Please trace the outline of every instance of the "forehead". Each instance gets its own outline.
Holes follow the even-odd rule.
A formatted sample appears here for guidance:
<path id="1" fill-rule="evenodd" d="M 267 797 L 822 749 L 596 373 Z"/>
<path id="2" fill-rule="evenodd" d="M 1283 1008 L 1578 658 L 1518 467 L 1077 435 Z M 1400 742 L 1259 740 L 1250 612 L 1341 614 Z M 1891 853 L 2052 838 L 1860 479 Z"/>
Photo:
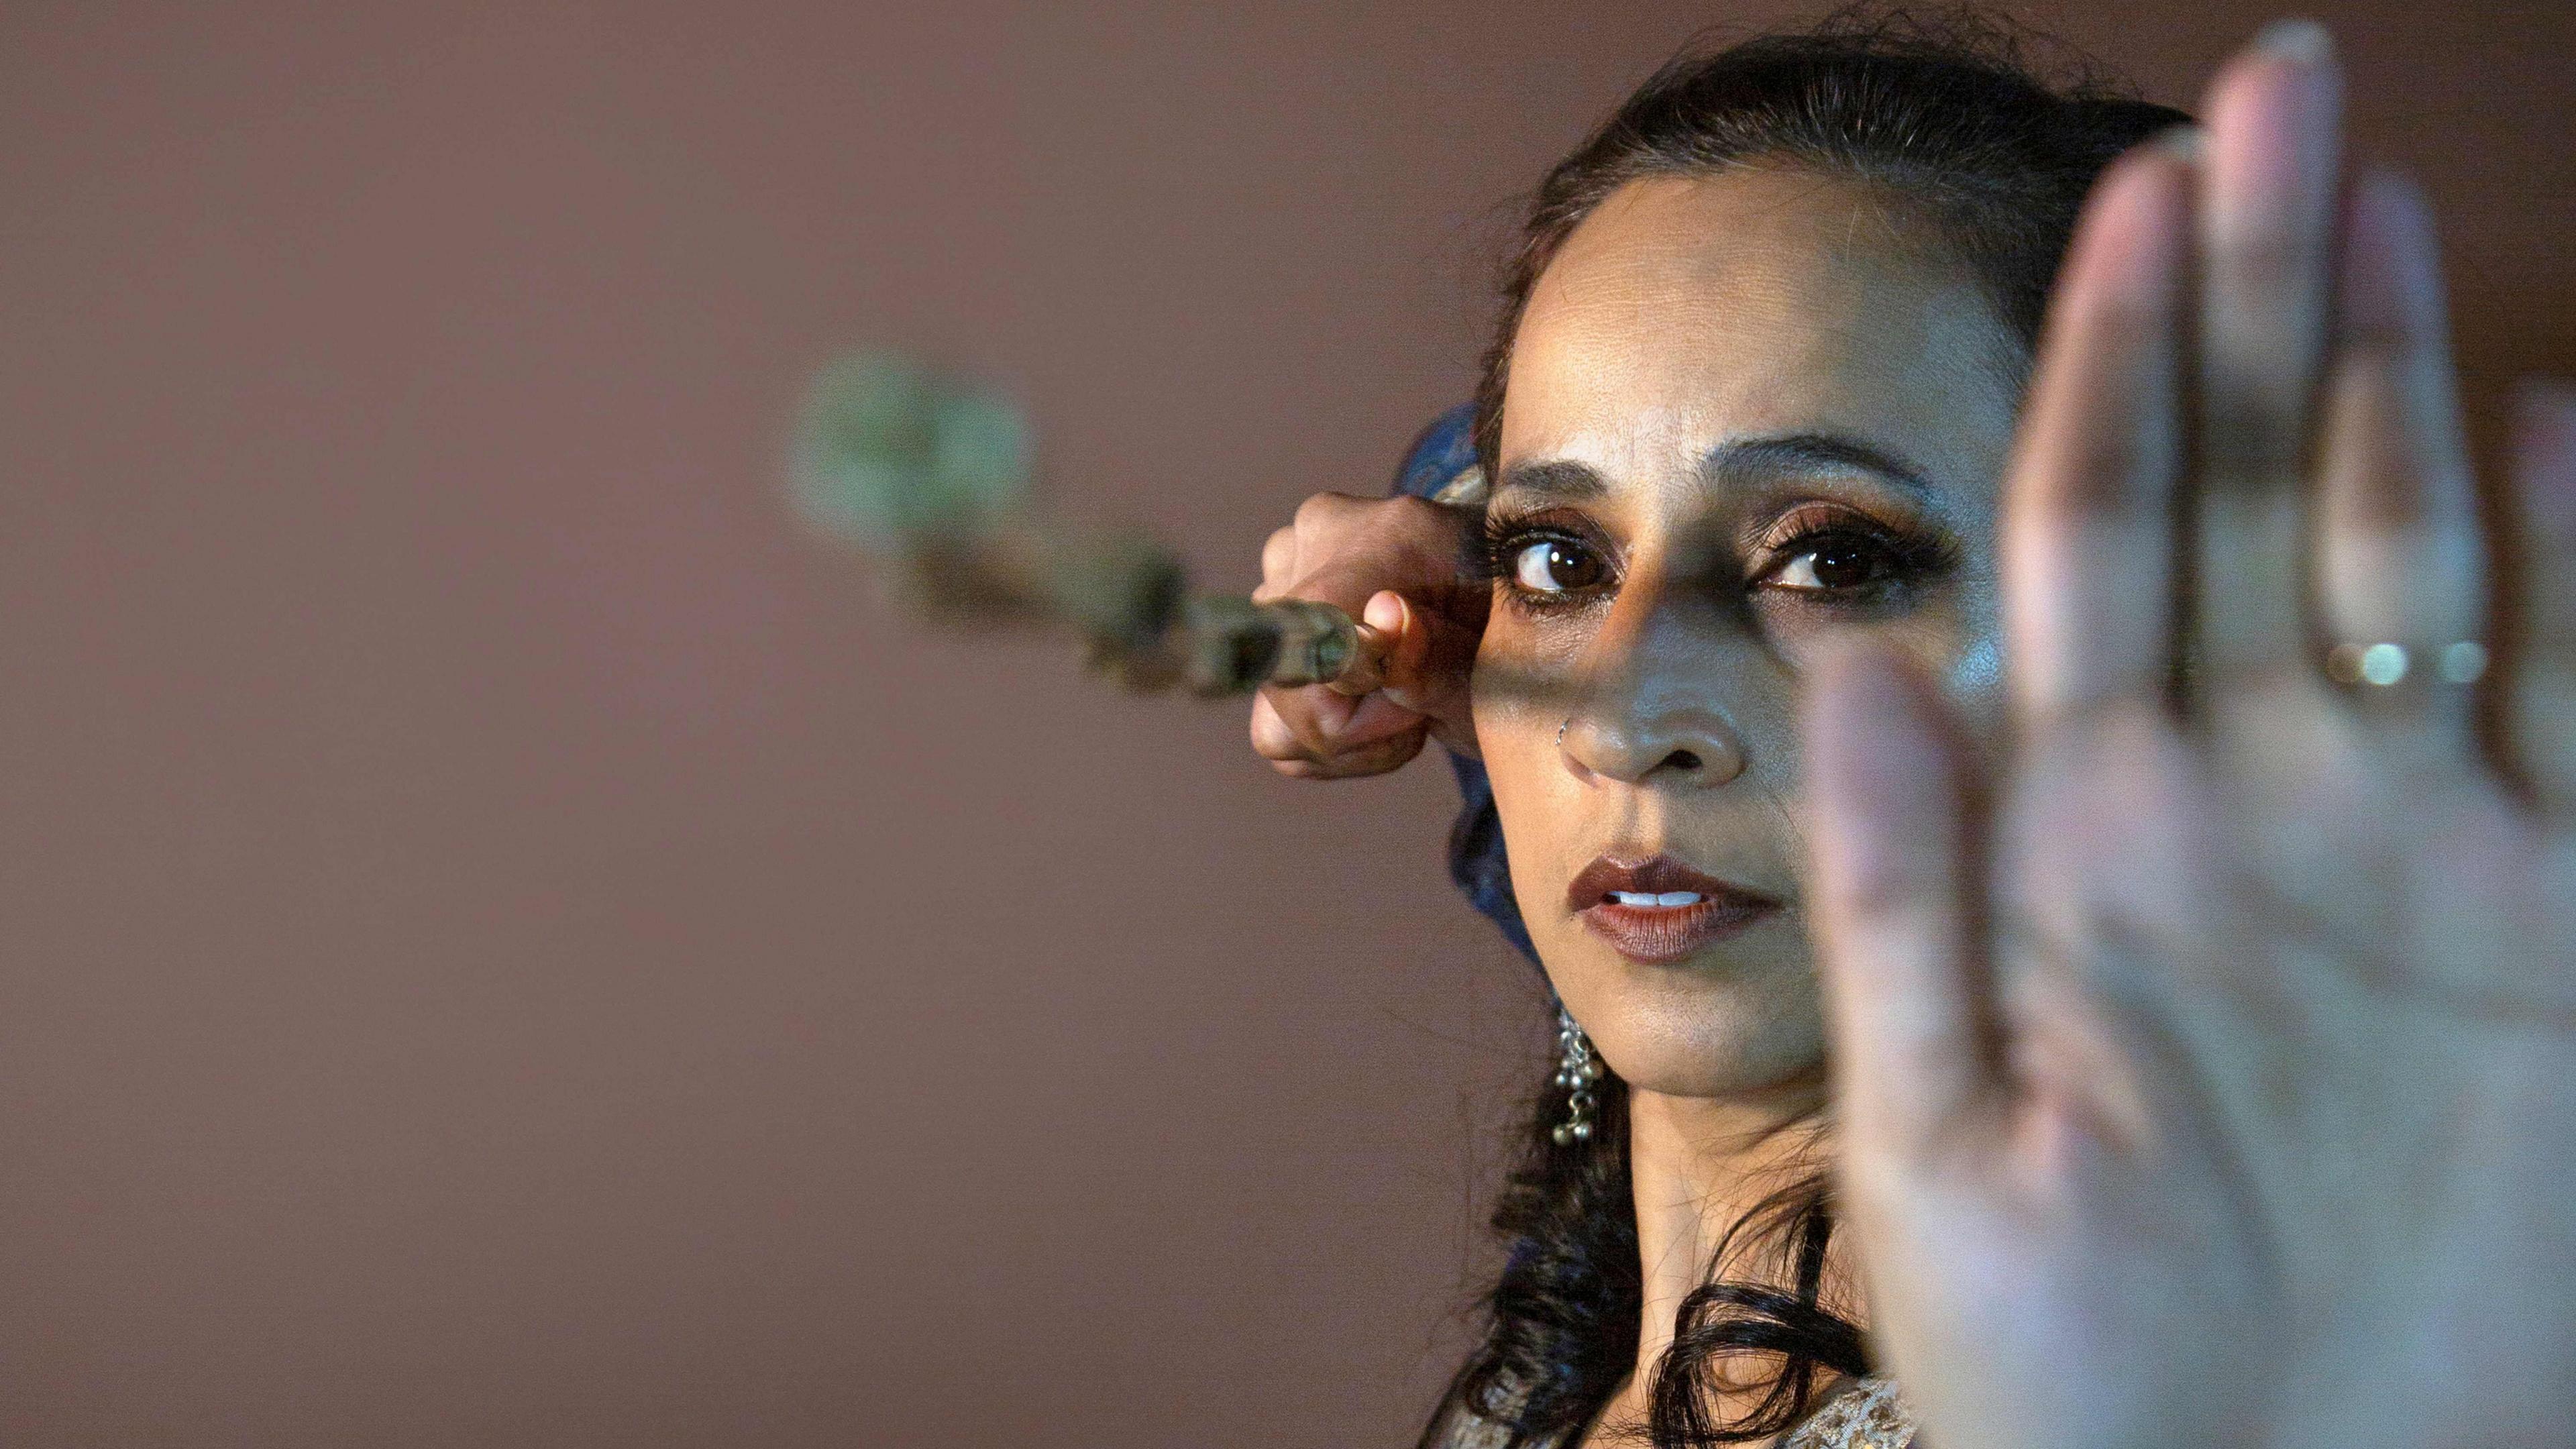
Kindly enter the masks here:
<path id="1" fill-rule="evenodd" d="M 1782 435 L 1844 436 L 1916 462 L 1938 483 L 1990 496 L 2011 434 L 2018 348 L 1973 279 L 1911 212 L 1861 185 L 1793 168 L 1757 167 L 1706 177 L 1634 181 L 1611 195 L 1574 231 L 1534 288 L 1513 347 L 1503 420 L 1502 461 L 1563 457 L 1589 463 L 1614 479 L 1684 475 L 1723 442 Z"/>

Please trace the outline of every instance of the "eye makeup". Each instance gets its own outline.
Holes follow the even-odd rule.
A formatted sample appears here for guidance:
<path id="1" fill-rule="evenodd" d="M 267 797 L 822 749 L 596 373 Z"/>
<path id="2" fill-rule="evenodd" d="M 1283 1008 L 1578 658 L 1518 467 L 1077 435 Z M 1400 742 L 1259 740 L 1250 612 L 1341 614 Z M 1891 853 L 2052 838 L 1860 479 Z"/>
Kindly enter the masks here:
<path id="1" fill-rule="evenodd" d="M 1560 612 L 1615 595 L 1618 579 L 1617 554 L 1597 527 L 1578 510 L 1556 506 L 1524 512 L 1498 505 L 1488 510 L 1478 551 L 1484 574 L 1504 585 L 1504 600 L 1512 607 L 1533 614 Z"/>
<path id="2" fill-rule="evenodd" d="M 1896 521 L 1835 501 L 1809 499 L 1784 508 L 1760 527 L 1744 552 L 1748 587 L 1797 597 L 1804 603 L 1843 608 L 1883 606 L 1897 603 L 1956 571 L 1962 548 L 1946 531 L 1930 525 Z"/>
<path id="3" fill-rule="evenodd" d="M 1735 541 L 1726 579 L 1711 583 L 1804 606 L 1842 610 L 1895 608 L 1956 570 L 1963 552 L 1955 538 L 1936 525 L 1892 519 L 1839 500 L 1807 497 L 1769 511 Z M 1484 574 L 1502 584 L 1502 603 L 1531 615 L 1563 612 L 1615 597 L 1619 580 L 1619 554 L 1583 511 L 1560 506 L 1521 511 L 1499 502 L 1486 516 L 1479 554 Z"/>

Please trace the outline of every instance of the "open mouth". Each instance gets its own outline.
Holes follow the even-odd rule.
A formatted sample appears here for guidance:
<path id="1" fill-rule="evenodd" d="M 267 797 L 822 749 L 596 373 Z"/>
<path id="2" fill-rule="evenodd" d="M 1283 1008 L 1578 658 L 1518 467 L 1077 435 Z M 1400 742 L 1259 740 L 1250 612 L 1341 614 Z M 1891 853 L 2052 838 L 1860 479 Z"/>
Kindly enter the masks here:
<path id="1" fill-rule="evenodd" d="M 1658 892 L 1640 891 L 1610 891 L 1609 898 L 1617 904 L 1633 908 L 1672 908 L 1699 905 L 1704 898 L 1700 892 L 1685 890 Z"/>
<path id="2" fill-rule="evenodd" d="M 1724 882 L 1663 855 L 1641 861 L 1624 861 L 1607 856 L 1598 858 L 1578 874 L 1569 891 L 1569 903 L 1590 930 L 1629 959 L 1645 964 L 1670 964 L 1684 960 L 1712 942 L 1728 938 L 1781 911 L 1782 903 L 1775 898 Z"/>

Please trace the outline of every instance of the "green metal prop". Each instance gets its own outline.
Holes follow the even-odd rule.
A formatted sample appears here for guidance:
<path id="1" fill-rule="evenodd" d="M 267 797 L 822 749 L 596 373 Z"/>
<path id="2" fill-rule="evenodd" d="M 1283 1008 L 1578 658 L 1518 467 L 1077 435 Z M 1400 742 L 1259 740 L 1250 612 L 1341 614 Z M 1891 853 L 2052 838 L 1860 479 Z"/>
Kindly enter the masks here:
<path id="1" fill-rule="evenodd" d="M 1085 639 L 1092 666 L 1134 691 L 1184 687 L 1204 696 L 1240 693 L 1263 685 L 1326 683 L 1351 694 L 1375 688 L 1384 651 L 1383 638 L 1332 605 L 1295 599 L 1259 605 L 1241 596 L 1191 596 L 1184 566 L 1172 551 L 1142 536 L 1081 531 L 1043 514 L 1032 498 L 1030 429 L 1019 410 L 891 353 L 853 355 L 825 369 L 814 382 L 795 445 L 794 471 L 799 503 L 809 521 L 887 561 L 898 596 L 924 616 L 955 625 L 1060 627 Z"/>

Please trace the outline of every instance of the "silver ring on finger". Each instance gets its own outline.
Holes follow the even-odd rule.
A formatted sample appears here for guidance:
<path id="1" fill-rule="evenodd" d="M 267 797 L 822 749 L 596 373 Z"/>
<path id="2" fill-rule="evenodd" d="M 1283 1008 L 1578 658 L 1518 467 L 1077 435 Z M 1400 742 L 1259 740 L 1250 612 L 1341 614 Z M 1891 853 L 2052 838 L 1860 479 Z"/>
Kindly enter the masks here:
<path id="1" fill-rule="evenodd" d="M 2412 678 L 2460 686 L 2474 685 L 2485 673 L 2489 663 L 2488 650 L 2477 640 L 2460 640 L 2438 647 L 2411 647 L 2395 641 L 2348 641 L 2332 646 L 2325 660 L 2325 672 L 2334 682 L 2366 691 L 2388 689 Z"/>

